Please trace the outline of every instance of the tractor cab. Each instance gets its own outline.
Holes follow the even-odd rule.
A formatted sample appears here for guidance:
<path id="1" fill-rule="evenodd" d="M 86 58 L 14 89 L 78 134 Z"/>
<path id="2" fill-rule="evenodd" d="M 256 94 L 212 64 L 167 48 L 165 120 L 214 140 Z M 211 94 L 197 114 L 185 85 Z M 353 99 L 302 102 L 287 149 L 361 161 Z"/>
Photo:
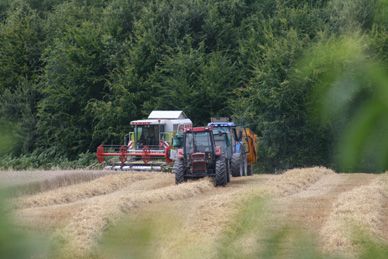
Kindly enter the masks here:
<path id="1" fill-rule="evenodd" d="M 203 128 L 195 128 L 192 130 L 187 131 L 185 135 L 184 136 L 184 153 L 187 157 L 189 160 L 193 154 L 196 154 L 200 153 L 205 154 L 206 157 L 209 158 L 213 157 L 215 152 L 214 141 L 213 135 L 210 130 Z"/>
<path id="2" fill-rule="evenodd" d="M 226 159 L 231 159 L 233 151 L 233 147 L 232 142 L 233 139 L 230 131 L 226 128 L 217 127 L 212 129 L 215 142 L 216 146 L 218 146 L 221 148 L 222 154 Z"/>
<path id="3" fill-rule="evenodd" d="M 208 122 L 208 127 L 212 128 L 215 135 L 218 135 L 215 133 L 219 132 L 223 132 L 226 134 L 229 141 L 232 149 L 232 153 L 240 152 L 240 145 L 242 132 L 241 131 L 234 122 L 229 122 L 229 119 L 225 118 L 211 118 L 211 122 L 209 124 Z"/>

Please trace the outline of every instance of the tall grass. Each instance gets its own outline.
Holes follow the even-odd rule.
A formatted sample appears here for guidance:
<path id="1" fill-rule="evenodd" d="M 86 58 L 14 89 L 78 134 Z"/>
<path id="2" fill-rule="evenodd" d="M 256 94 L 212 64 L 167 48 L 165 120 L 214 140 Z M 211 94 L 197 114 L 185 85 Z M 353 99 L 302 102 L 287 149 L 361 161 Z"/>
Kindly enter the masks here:
<path id="1" fill-rule="evenodd" d="M 41 153 L 35 152 L 27 155 L 23 155 L 16 157 L 12 155 L 6 155 L 1 157 L 0 162 L 0 170 L 19 170 L 42 169 L 46 170 L 59 169 L 74 169 L 87 168 L 89 169 L 100 168 L 94 153 L 84 153 L 80 154 L 76 160 L 70 160 L 61 156 L 56 156 L 45 152 Z"/>

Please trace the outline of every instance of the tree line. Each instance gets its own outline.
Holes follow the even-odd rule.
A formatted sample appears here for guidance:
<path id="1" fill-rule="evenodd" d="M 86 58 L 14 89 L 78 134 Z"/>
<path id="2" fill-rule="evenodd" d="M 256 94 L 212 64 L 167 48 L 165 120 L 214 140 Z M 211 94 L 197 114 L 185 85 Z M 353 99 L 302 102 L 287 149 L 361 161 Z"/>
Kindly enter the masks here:
<path id="1" fill-rule="evenodd" d="M 62 157 L 70 160 L 77 159 L 81 153 L 93 152 L 100 143 L 120 143 L 129 129 L 129 121 L 147 116 L 154 109 L 183 109 L 196 125 L 206 124 L 211 116 L 232 116 L 236 122 L 251 128 L 260 136 L 260 170 L 273 171 L 299 166 L 323 165 L 337 167 L 335 146 L 358 107 L 370 96 L 374 96 L 374 87 L 364 87 L 346 101 L 346 108 L 328 123 L 322 123 L 322 108 L 316 104 L 325 96 L 318 86 L 323 82 L 337 83 L 328 72 L 333 63 L 313 61 L 317 59 L 327 61 L 327 52 L 315 56 L 310 53 L 315 47 L 338 38 L 354 36 L 361 41 L 362 50 L 369 59 L 378 59 L 382 67 L 386 68 L 388 53 L 387 23 L 385 17 L 388 8 L 385 0 L 218 0 L 212 1 L 192 0 L 66 0 L 2 0 L 0 4 L 0 110 L 3 120 L 17 125 L 18 140 L 12 152 L 13 157 L 43 154 L 47 157 Z M 340 72 L 348 73 L 346 64 L 354 56 L 350 55 L 337 67 Z M 352 85 L 346 89 L 336 89 L 338 94 L 352 93 Z M 337 94 L 333 96 L 334 103 L 345 103 Z M 366 159 L 362 168 L 375 169 Z M 312 64 L 322 64 L 311 70 L 305 69 Z"/>

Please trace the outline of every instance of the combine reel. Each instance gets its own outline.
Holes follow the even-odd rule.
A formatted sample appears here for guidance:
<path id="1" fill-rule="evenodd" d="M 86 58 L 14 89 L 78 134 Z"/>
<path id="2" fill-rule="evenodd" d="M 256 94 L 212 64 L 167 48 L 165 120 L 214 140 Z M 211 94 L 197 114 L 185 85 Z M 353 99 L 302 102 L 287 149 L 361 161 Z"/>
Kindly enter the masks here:
<path id="1" fill-rule="evenodd" d="M 172 161 L 169 157 L 170 148 L 169 147 L 159 150 L 152 149 L 146 145 L 142 149 L 138 150 L 134 150 L 128 149 L 128 147 L 123 145 L 119 146 L 105 145 L 100 145 L 97 149 L 97 157 L 98 161 L 102 164 L 107 164 L 104 169 L 111 170 L 121 170 L 125 171 L 127 170 L 150 171 L 169 171 L 168 169 Z"/>

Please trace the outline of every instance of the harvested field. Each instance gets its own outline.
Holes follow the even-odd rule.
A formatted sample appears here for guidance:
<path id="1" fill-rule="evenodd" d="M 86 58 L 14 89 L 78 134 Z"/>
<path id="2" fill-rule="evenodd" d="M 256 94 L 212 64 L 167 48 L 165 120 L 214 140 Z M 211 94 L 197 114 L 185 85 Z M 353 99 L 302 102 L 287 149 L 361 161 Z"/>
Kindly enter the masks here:
<path id="1" fill-rule="evenodd" d="M 369 183 L 365 181 L 363 185 L 346 192 L 341 193 L 337 198 L 330 213 L 321 229 L 322 245 L 326 251 L 330 251 L 335 246 L 337 251 L 352 256 L 356 255 L 359 249 L 357 231 L 363 231 L 374 238 L 388 241 L 387 222 L 387 206 L 388 196 L 388 175 L 386 174 Z"/>
<path id="2" fill-rule="evenodd" d="M 219 250 L 220 244 L 228 243 L 228 247 L 236 247 L 240 255 L 249 255 L 261 251 L 267 242 L 266 231 L 276 232 L 286 226 L 298 226 L 299 230 L 315 236 L 320 250 L 327 253 L 358 257 L 358 243 L 353 241 L 348 225 L 356 225 L 381 242 L 388 244 L 388 174 L 339 174 L 322 167 L 290 170 L 280 175 L 259 175 L 235 178 L 224 188 L 214 188 L 209 178 L 190 182 L 176 186 L 173 174 L 120 172 L 111 173 L 92 171 L 83 171 L 84 176 L 80 177 L 80 171 L 56 172 L 21 173 L 18 179 L 11 179 L 17 172 L 7 172 L 0 177 L 4 185 L 9 187 L 18 186 L 21 190 L 16 197 L 10 197 L 11 207 L 19 225 L 25 228 L 42 231 L 49 231 L 54 242 L 61 242 L 60 251 L 63 256 L 103 256 L 104 252 L 101 243 L 106 233 L 124 220 L 135 226 L 153 226 L 152 247 L 153 255 L 162 258 L 173 258 L 201 257 L 212 258 L 223 257 Z M 246 209 L 264 200 L 263 209 L 250 211 L 250 217 L 240 224 L 239 219 Z M 41 186 L 32 192 L 23 192 L 23 187 L 28 188 L 32 183 Z M 62 182 L 63 177 L 79 179 Z M 282 252 L 287 255 L 288 251 L 286 247 Z M 285 247 L 291 242 L 283 241 Z M 249 225 L 244 231 L 244 224 Z"/>
<path id="3" fill-rule="evenodd" d="M 57 188 L 65 186 L 93 180 L 112 173 L 108 172 L 85 170 L 79 170 L 71 171 L 57 170 L 55 171 L 4 171 L 0 173 L 0 186 L 4 186 L 12 196 L 19 196 L 27 194 L 32 194 Z"/>
<path id="4" fill-rule="evenodd" d="M 59 188 L 27 197 L 20 198 L 14 202 L 15 206 L 19 208 L 39 207 L 73 202 L 78 200 L 111 193 L 125 187 L 131 183 L 142 180 L 148 179 L 152 176 L 141 174 L 126 174 L 122 175 L 119 174 L 115 175 L 109 175 L 84 183 L 76 184 Z"/>

